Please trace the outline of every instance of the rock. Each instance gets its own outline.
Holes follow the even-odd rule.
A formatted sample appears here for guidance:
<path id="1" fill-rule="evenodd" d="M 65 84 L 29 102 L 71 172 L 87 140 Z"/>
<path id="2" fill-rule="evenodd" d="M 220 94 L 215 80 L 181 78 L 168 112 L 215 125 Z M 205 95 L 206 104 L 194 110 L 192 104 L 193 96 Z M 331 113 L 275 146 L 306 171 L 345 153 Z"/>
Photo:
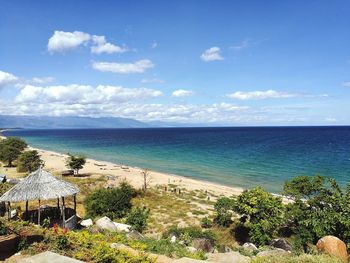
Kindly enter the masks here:
<path id="1" fill-rule="evenodd" d="M 131 231 L 131 227 L 130 225 L 114 222 L 113 222 L 114 224 L 117 228 L 117 232 L 127 232 L 127 233 Z"/>
<path id="2" fill-rule="evenodd" d="M 171 235 L 170 241 L 171 243 L 175 243 L 177 238 L 174 234 L 172 237 Z"/>
<path id="3" fill-rule="evenodd" d="M 144 236 L 142 234 L 135 230 L 131 230 L 127 235 L 128 238 L 138 240 L 144 239 Z"/>
<path id="4" fill-rule="evenodd" d="M 217 252 L 221 253 L 225 253 L 232 252 L 232 249 L 229 247 L 225 245 L 220 245 L 219 247 L 219 251 Z"/>
<path id="5" fill-rule="evenodd" d="M 189 246 L 188 248 L 187 246 L 187 250 L 191 253 L 196 253 L 197 251 L 198 250 L 194 247 Z"/>
<path id="6" fill-rule="evenodd" d="M 107 217 L 103 217 L 101 218 L 96 221 L 96 225 L 99 229 L 113 231 L 113 232 L 117 231 L 117 227 L 115 226 L 114 222 L 113 222 Z"/>
<path id="7" fill-rule="evenodd" d="M 110 246 L 111 248 L 120 250 L 125 251 L 126 251 L 132 255 L 134 256 L 138 256 L 139 254 L 140 253 L 136 250 L 130 247 L 123 244 L 117 243 L 111 243 Z"/>
<path id="8" fill-rule="evenodd" d="M 244 250 L 251 252 L 257 251 L 258 249 L 255 245 L 255 244 L 247 242 L 248 243 L 244 243 L 242 247 Z"/>
<path id="9" fill-rule="evenodd" d="M 211 261 L 219 263 L 246 263 L 250 262 L 250 257 L 244 256 L 242 255 L 238 252 L 230 252 L 228 253 L 219 253 L 211 254 L 213 253 L 207 254 L 207 257 L 210 262 Z"/>
<path id="10" fill-rule="evenodd" d="M 201 250 L 208 253 L 213 251 L 213 246 L 209 239 L 203 238 L 197 238 L 192 240 L 192 246 L 196 248 L 197 250 Z"/>
<path id="11" fill-rule="evenodd" d="M 282 250 L 288 251 L 292 251 L 292 246 L 284 239 L 274 239 L 270 244 L 270 246 L 277 248 L 284 249 Z"/>
<path id="12" fill-rule="evenodd" d="M 16 217 L 17 215 L 17 211 L 18 210 L 14 209 L 10 211 L 10 218 L 12 219 Z"/>
<path id="13" fill-rule="evenodd" d="M 173 261 L 173 263 L 202 263 L 200 262 L 207 263 L 215 263 L 211 261 L 198 260 L 185 257 L 178 259 Z"/>
<path id="14" fill-rule="evenodd" d="M 259 252 L 256 256 L 258 257 L 262 257 L 277 256 L 287 256 L 291 255 L 291 253 L 282 249 L 278 248 L 277 249 L 267 250 Z"/>
<path id="15" fill-rule="evenodd" d="M 80 223 L 81 226 L 85 227 L 89 227 L 93 225 L 93 223 L 92 219 L 85 219 L 87 220 L 82 220 Z"/>
<path id="16" fill-rule="evenodd" d="M 174 260 L 168 257 L 163 255 L 151 254 L 149 255 L 153 258 L 155 258 L 155 263 L 172 263 L 173 261 Z"/>
<path id="17" fill-rule="evenodd" d="M 316 245 L 318 251 L 330 254 L 335 256 L 340 259 L 344 262 L 348 262 L 348 255 L 346 246 L 344 242 L 338 238 L 334 236 L 325 236 L 318 241 Z"/>

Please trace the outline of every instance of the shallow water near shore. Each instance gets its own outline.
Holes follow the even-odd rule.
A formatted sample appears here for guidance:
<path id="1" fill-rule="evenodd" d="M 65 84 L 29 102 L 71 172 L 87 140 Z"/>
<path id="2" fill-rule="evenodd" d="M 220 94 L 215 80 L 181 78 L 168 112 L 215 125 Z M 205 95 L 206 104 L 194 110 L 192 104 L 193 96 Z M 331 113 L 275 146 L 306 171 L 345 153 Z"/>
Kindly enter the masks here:
<path id="1" fill-rule="evenodd" d="M 277 193 L 281 192 L 283 184 L 286 180 L 298 175 L 313 175 L 318 174 L 334 177 L 343 187 L 348 183 L 350 176 L 350 127 L 240 127 L 238 128 L 159 128 L 137 129 L 85 129 L 63 130 L 16 130 L 3 132 L 7 136 L 18 136 L 23 138 L 31 145 L 35 147 L 65 153 L 79 153 L 94 159 L 112 162 L 174 174 L 236 187 L 250 188 L 259 185 L 270 191 Z"/>

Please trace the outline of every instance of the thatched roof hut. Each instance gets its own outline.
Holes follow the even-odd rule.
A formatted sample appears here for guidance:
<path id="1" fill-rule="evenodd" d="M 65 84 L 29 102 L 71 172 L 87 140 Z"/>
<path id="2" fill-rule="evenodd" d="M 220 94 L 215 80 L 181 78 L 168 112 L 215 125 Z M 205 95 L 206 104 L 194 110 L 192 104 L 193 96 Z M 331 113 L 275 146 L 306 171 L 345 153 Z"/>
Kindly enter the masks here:
<path id="1" fill-rule="evenodd" d="M 64 227 L 65 223 L 65 203 L 64 198 L 68 196 L 74 196 L 74 215 L 76 212 L 76 195 L 79 191 L 78 187 L 72 184 L 62 180 L 54 176 L 50 173 L 41 168 L 31 173 L 8 191 L 0 197 L 0 202 L 8 202 L 8 214 L 10 219 L 10 202 L 19 202 L 26 201 L 26 215 L 28 215 L 28 201 L 35 200 L 39 200 L 38 215 L 38 224 L 40 224 L 40 201 L 43 200 L 53 199 L 57 199 L 57 206 L 59 209 L 60 205 L 59 199 L 62 199 L 61 207 L 60 209 L 62 214 L 63 224 Z"/>
<path id="2" fill-rule="evenodd" d="M 50 173 L 39 168 L 37 171 L 33 172 L 21 181 L 0 197 L 0 201 L 15 202 L 27 201 L 34 200 L 43 200 L 54 199 L 63 197 L 70 196 L 77 194 L 79 190 L 76 186 L 72 184 L 62 180 L 54 176 Z"/>

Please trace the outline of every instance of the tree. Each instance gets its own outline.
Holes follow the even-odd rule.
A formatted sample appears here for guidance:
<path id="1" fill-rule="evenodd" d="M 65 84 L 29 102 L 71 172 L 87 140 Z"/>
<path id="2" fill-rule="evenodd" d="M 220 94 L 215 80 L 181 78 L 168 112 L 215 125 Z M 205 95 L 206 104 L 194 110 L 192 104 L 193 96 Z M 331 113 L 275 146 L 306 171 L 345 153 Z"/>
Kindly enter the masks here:
<path id="1" fill-rule="evenodd" d="M 214 205 L 214 207 L 216 211 L 216 216 L 214 220 L 217 224 L 224 227 L 228 227 L 232 222 L 231 217 L 232 219 L 232 212 L 234 201 L 233 199 L 226 197 L 220 197 Z"/>
<path id="2" fill-rule="evenodd" d="M 6 162 L 9 167 L 13 166 L 12 162 L 16 160 L 20 154 L 27 146 L 27 144 L 22 139 L 15 137 L 9 137 L 5 139 L 0 141 L 0 159 L 2 162 Z"/>
<path id="3" fill-rule="evenodd" d="M 132 198 L 135 197 L 136 193 L 135 189 L 126 182 L 122 182 L 118 188 L 106 189 L 100 189 L 96 190 L 87 196 L 85 203 L 87 214 L 92 217 L 101 216 L 107 216 L 111 218 L 121 218 L 125 216 L 130 210 L 132 206 L 131 201 Z"/>
<path id="4" fill-rule="evenodd" d="M 246 190 L 237 197 L 233 206 L 233 211 L 234 211 L 248 218 L 243 223 L 249 230 L 249 235 L 253 242 L 259 245 L 267 245 L 283 222 L 284 211 L 284 207 L 282 203 L 282 198 L 273 196 L 272 194 L 265 191 L 260 187 L 257 187 L 250 190 Z"/>
<path id="5" fill-rule="evenodd" d="M 134 229 L 141 233 L 145 230 L 147 226 L 147 222 L 149 215 L 150 211 L 149 209 L 145 207 L 141 208 L 139 207 L 137 207 L 131 211 L 126 220 L 126 223 L 131 225 Z"/>
<path id="6" fill-rule="evenodd" d="M 79 175 L 79 170 L 82 169 L 86 162 L 86 158 L 83 156 L 76 156 L 69 154 L 68 153 L 69 157 L 66 160 L 66 166 L 71 169 L 74 170 L 75 174 Z"/>
<path id="7" fill-rule="evenodd" d="M 19 158 L 18 156 L 17 168 L 18 172 L 32 172 L 36 170 L 41 166 L 43 165 L 43 161 L 40 158 L 40 156 L 36 150 L 32 150 L 30 151 L 26 151 L 20 154 Z"/>
<path id="8" fill-rule="evenodd" d="M 144 168 L 141 172 L 141 174 L 143 178 L 143 191 L 146 193 L 147 190 L 151 181 L 151 178 L 149 170 L 145 169 Z"/>

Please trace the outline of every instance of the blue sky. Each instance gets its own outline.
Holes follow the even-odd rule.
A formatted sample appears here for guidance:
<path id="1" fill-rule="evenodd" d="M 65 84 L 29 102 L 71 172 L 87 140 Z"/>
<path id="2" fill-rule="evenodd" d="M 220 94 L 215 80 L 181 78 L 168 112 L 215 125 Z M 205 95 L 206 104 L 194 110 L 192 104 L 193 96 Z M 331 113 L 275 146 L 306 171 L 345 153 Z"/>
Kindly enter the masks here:
<path id="1" fill-rule="evenodd" d="M 60 116 L 73 115 L 98 117 L 103 116 L 113 116 L 133 118 L 143 121 L 161 121 L 191 123 L 208 123 L 214 125 L 281 125 L 350 124 L 350 30 L 349 1 L 184 1 L 11 1 L 0 1 L 0 114 L 49 115 Z"/>

